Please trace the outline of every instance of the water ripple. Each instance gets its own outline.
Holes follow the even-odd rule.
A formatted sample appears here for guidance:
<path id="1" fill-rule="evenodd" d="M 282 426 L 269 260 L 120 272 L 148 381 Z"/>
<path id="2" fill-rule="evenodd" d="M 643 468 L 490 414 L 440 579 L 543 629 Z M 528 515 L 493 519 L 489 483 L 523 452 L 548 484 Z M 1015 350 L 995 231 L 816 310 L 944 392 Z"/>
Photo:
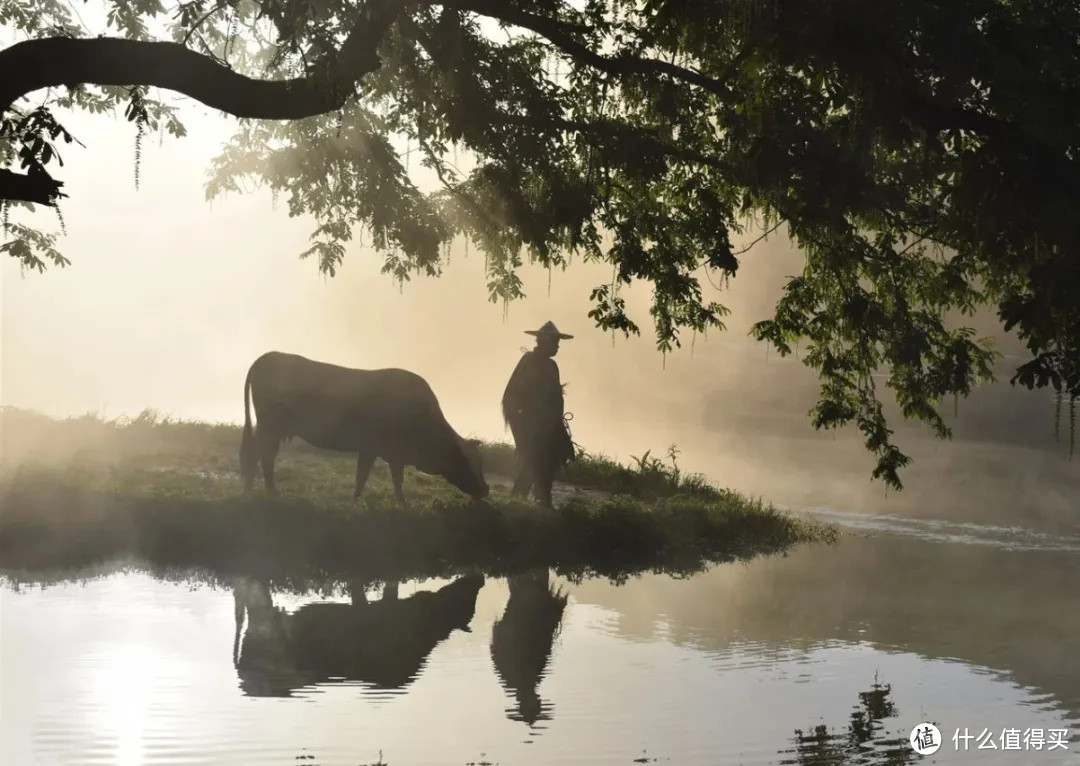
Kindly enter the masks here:
<path id="1" fill-rule="evenodd" d="M 843 511 L 825 507 L 809 507 L 799 510 L 823 521 L 831 522 L 846 528 L 866 532 L 900 535 L 934 542 L 989 546 L 1010 551 L 1080 552 L 1080 537 L 1048 533 L 1017 526 L 1001 526 L 968 522 L 959 522 L 937 519 L 926 519 L 889 515 L 872 515 L 863 513 Z"/>
<path id="2" fill-rule="evenodd" d="M 941 720 L 944 726 L 1063 726 L 1076 712 L 1048 690 L 1014 684 L 1006 673 L 959 658 L 933 659 L 901 646 L 892 651 L 858 638 L 802 636 L 792 629 L 770 640 L 695 627 L 693 641 L 676 622 L 672 601 L 660 597 L 638 613 L 571 601 L 554 641 L 538 644 L 510 635 L 499 676 L 492 657 L 493 624 L 506 610 L 498 602 L 470 617 L 471 634 L 456 631 L 432 651 L 404 687 L 388 689 L 346 678 L 337 667 L 320 682 L 289 687 L 292 697 L 247 697 L 239 685 L 230 650 L 235 626 L 232 594 L 125 576 L 89 587 L 20 596 L 4 591 L 3 660 L 17 672 L 3 674 L 3 700 L 26 700 L 12 711 L 19 721 L 0 721 L 0 762 L 130 765 L 306 763 L 351 766 L 376 762 L 419 764 L 630 764 L 644 756 L 656 763 L 761 766 L 792 762 L 812 747 L 851 749 L 880 761 L 916 721 Z M 886 728 L 873 742 L 852 744 L 846 727 L 880 672 L 900 713 L 885 716 Z M 692 597 L 695 621 L 718 610 L 716 595 L 705 578 Z M 968 534 L 1001 536 L 999 527 L 952 525 Z M 618 628 L 636 626 L 649 638 L 631 638 Z M 922 530 L 941 529 L 930 521 Z"/>

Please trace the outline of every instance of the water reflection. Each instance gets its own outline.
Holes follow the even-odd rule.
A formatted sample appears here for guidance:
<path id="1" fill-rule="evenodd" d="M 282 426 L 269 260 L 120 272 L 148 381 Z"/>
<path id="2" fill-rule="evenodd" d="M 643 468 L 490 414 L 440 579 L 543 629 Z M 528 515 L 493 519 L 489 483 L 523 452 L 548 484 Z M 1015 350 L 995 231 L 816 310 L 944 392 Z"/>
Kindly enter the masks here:
<path id="1" fill-rule="evenodd" d="M 796 729 L 793 738 L 795 749 L 781 750 L 780 755 L 795 755 L 778 761 L 781 766 L 906 766 L 919 760 L 910 746 L 908 737 L 899 731 L 893 736 L 886 736 L 884 720 L 896 718 L 899 713 L 893 700 L 891 685 L 881 684 L 876 680 L 868 691 L 859 693 L 859 703 L 851 714 L 845 732 L 831 732 L 826 724 L 819 724 L 808 730 Z"/>
<path id="2" fill-rule="evenodd" d="M 291 696 L 297 689 L 323 682 L 357 681 L 377 689 L 402 689 L 417 678 L 430 652 L 455 630 L 469 631 L 477 595 L 484 582 L 484 576 L 477 574 L 460 577 L 434 592 L 420 591 L 406 598 L 397 599 L 397 583 L 391 583 L 380 600 L 369 603 L 364 594 L 364 584 L 358 583 L 351 588 L 352 603 L 313 602 L 304 605 L 291 614 L 274 606 L 268 585 L 263 580 L 239 579 L 234 586 L 234 662 L 243 692 L 251 696 Z"/>
<path id="3" fill-rule="evenodd" d="M 565 593 L 550 583 L 548 569 L 543 569 L 508 577 L 509 598 L 503 615 L 494 622 L 491 641 L 491 656 L 496 671 L 505 688 L 514 696 L 517 706 L 506 711 L 509 719 L 524 722 L 531 726 L 551 718 L 551 704 L 541 700 L 537 688 L 544 674 L 567 601 Z"/>
<path id="4" fill-rule="evenodd" d="M 743 650 L 751 643 L 765 660 L 774 661 L 778 650 L 808 651 L 838 641 L 868 643 L 887 651 L 899 651 L 996 670 L 1023 686 L 1049 692 L 1073 717 L 1080 716 L 1080 658 L 1075 637 L 1080 635 L 1080 612 L 1074 605 L 1075 584 L 1080 580 L 1080 555 L 1056 550 L 1015 550 L 887 535 L 868 537 L 851 535 L 829 550 L 800 549 L 786 556 L 760 560 L 749 566 L 720 567 L 690 581 L 653 576 L 638 578 L 633 587 L 613 589 L 596 582 L 585 582 L 573 591 L 575 599 L 613 610 L 620 615 L 613 628 L 618 634 L 637 640 L 655 640 L 660 634 L 677 643 L 720 654 Z"/>
<path id="5" fill-rule="evenodd" d="M 43 590 L 0 588 L 0 657 L 5 707 L 0 723 L 0 763 L 116 763 L 122 754 L 144 764 L 190 761 L 245 763 L 285 762 L 300 753 L 318 764 L 641 763 L 819 766 L 908 763 L 907 732 L 923 720 L 937 723 L 947 744 L 927 763 L 1075 763 L 1076 750 L 954 753 L 951 737 L 956 729 L 1069 728 L 1075 737 L 1080 706 L 1080 665 L 1074 657 L 1080 618 L 1073 607 L 1080 557 L 1061 550 L 1021 551 L 883 535 L 712 570 L 684 581 L 650 574 L 617 586 L 599 579 L 570 583 L 543 569 L 501 578 L 470 575 L 429 583 L 391 583 L 369 602 L 364 583 L 353 583 L 350 602 L 323 601 L 312 584 L 243 577 L 222 588 L 221 576 L 160 573 L 156 578 L 129 572 Z M 358 692 L 350 683 L 393 692 L 391 697 Z"/>

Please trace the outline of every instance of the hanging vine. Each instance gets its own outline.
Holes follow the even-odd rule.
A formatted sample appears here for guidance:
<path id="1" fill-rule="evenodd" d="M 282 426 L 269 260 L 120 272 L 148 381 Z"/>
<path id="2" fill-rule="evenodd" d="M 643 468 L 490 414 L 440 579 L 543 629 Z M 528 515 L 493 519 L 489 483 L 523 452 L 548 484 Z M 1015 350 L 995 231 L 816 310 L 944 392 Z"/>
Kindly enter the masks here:
<path id="1" fill-rule="evenodd" d="M 1059 389 L 1055 395 L 1054 435 L 1055 441 L 1060 442 L 1060 432 L 1061 410 L 1062 401 L 1063 397 L 1062 393 Z"/>
<path id="2" fill-rule="evenodd" d="M 140 180 L 141 152 L 143 137 L 148 126 L 152 128 L 151 120 L 145 96 L 146 87 L 136 85 L 128 90 L 130 98 L 125 111 L 125 116 L 129 122 L 134 122 L 136 126 L 134 176 L 135 189 L 139 190 Z"/>
<path id="3" fill-rule="evenodd" d="M 134 183 L 137 191 L 140 185 L 141 146 L 144 132 L 144 125 L 140 121 L 137 125 L 137 129 L 135 142 Z"/>
<path id="4" fill-rule="evenodd" d="M 1069 454 L 1070 460 L 1074 454 L 1075 442 L 1076 396 L 1071 394 L 1069 404 L 1070 415 Z"/>
<path id="5" fill-rule="evenodd" d="M 228 24 L 225 42 L 223 49 L 223 59 L 228 62 L 230 51 L 233 45 L 236 35 L 237 30 L 236 21 L 236 9 L 234 8 L 230 16 Z"/>

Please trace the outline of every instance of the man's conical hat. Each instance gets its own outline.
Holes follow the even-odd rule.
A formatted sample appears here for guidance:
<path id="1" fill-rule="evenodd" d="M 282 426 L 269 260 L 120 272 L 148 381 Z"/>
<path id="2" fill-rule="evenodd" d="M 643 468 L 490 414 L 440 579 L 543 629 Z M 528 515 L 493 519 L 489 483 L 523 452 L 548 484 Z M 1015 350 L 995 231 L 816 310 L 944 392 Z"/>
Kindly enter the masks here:
<path id="1" fill-rule="evenodd" d="M 547 321 L 537 330 L 528 330 L 524 333 L 539 337 L 542 336 L 555 336 L 561 339 L 571 339 L 575 336 L 560 332 L 552 321 Z"/>

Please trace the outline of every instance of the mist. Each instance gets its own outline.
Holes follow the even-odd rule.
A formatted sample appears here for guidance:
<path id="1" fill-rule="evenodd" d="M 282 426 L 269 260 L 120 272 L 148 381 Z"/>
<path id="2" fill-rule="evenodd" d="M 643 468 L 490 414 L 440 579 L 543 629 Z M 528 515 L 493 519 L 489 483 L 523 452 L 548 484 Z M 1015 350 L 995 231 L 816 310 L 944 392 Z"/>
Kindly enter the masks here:
<path id="1" fill-rule="evenodd" d="M 747 337 L 749 326 L 769 315 L 786 277 L 801 270 L 801 256 L 780 232 L 752 247 L 728 287 L 704 285 L 731 312 L 724 331 L 684 341 L 684 348 L 664 358 L 654 347 L 647 284 L 625 290 L 630 315 L 642 328 L 642 336 L 628 339 L 600 332 L 586 316 L 592 287 L 611 281 L 610 267 L 575 263 L 566 271 L 524 268 L 525 299 L 505 307 L 488 301 L 482 254 L 457 241 L 441 279 L 417 278 L 401 286 L 380 272 L 380 256 L 355 240 L 337 277 L 322 277 L 314 262 L 299 259 L 313 225 L 308 219 L 294 219 L 263 190 L 206 203 L 203 187 L 209 160 L 231 133 L 232 122 L 189 104 L 181 116 L 190 133 L 185 139 L 144 139 L 138 191 L 134 183 L 134 127 L 118 120 L 78 115 L 68 125 L 87 149 L 69 147 L 65 155 L 62 251 L 73 263 L 43 274 L 22 274 L 13 262 L 3 263 L 1 402 L 62 417 L 94 412 L 111 419 L 150 408 L 174 417 L 236 423 L 242 420 L 242 384 L 247 368 L 259 354 L 275 349 L 356 368 L 404 367 L 423 375 L 432 385 L 450 422 L 463 434 L 507 441 L 498 403 L 507 378 L 531 338 L 523 333 L 549 319 L 574 337 L 558 353 L 575 440 L 588 450 L 624 461 L 677 444 L 681 469 L 702 472 L 723 485 L 789 505 L 1076 528 L 1069 497 L 1077 487 L 1077 464 L 1069 460 L 1067 416 L 1059 443 L 1054 437 L 1054 406 L 1048 394 L 1011 387 L 1007 380 L 1023 356 L 1019 343 L 998 333 L 1005 356 L 998 383 L 959 403 L 954 442 L 940 442 L 923 426 L 910 426 L 893 416 L 898 442 L 916 461 L 901 474 L 907 488 L 899 495 L 870 480 L 873 460 L 853 428 L 836 433 L 815 433 L 806 414 L 817 398 L 816 377 L 795 358 L 781 359 Z M 740 248 L 761 233 L 752 229 L 734 243 Z M 981 330 L 996 328 L 990 315 L 978 319 Z M 43 211 L 32 220 L 46 226 L 51 213 Z"/>

